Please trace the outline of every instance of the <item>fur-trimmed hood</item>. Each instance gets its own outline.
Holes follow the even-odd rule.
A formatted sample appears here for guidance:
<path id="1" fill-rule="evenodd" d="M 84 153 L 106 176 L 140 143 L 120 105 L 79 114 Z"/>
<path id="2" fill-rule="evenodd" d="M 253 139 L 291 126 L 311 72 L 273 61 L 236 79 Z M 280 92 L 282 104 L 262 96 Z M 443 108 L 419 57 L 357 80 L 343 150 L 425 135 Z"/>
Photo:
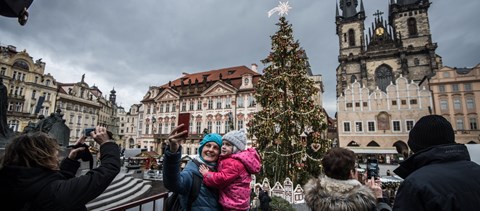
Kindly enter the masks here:
<path id="1" fill-rule="evenodd" d="M 318 178 L 312 179 L 304 186 L 305 194 L 305 200 L 308 206 L 314 211 L 326 210 L 333 211 L 368 211 L 375 210 L 376 204 L 376 199 L 374 196 L 373 191 L 366 186 L 363 185 L 357 180 L 352 179 L 348 180 L 339 180 L 327 177 L 328 176 L 321 176 Z"/>

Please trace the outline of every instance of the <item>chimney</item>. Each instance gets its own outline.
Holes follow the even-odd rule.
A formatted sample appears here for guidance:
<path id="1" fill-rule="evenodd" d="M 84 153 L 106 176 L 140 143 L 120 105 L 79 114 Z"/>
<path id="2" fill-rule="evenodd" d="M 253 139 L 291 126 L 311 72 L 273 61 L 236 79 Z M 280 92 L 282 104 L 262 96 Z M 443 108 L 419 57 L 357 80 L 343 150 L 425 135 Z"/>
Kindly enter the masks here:
<path id="1" fill-rule="evenodd" d="M 252 62 L 251 69 L 255 72 L 257 72 L 257 66 L 258 68 L 257 64 L 253 63 Z"/>

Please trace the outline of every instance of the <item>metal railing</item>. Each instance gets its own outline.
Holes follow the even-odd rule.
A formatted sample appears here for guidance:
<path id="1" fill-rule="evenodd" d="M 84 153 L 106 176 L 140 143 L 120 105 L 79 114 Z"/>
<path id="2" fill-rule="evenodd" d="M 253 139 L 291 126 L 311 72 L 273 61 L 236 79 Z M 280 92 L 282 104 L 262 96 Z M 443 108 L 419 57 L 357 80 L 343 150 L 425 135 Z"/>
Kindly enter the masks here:
<path id="1" fill-rule="evenodd" d="M 168 196 L 168 192 L 164 192 L 166 193 L 163 193 L 151 196 L 135 201 L 115 207 L 108 210 L 109 211 L 145 211 L 149 210 L 154 211 L 162 211 L 164 210 L 163 205 L 165 201 Z"/>

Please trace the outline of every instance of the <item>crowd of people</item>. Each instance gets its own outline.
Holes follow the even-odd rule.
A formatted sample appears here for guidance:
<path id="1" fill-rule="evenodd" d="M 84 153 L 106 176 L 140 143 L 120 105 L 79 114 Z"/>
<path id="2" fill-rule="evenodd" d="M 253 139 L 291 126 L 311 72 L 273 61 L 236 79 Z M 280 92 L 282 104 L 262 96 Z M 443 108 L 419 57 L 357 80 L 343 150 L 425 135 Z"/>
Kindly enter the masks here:
<path id="1" fill-rule="evenodd" d="M 469 153 L 465 145 L 455 143 L 453 127 L 445 118 L 437 115 L 428 115 L 420 119 L 410 131 L 408 144 L 414 153 L 393 172 L 404 179 L 397 192 L 393 206 L 381 187 L 381 181 L 377 178 L 368 178 L 364 181 L 360 181 L 356 168 L 356 157 L 353 151 L 345 148 L 332 148 L 323 156 L 322 163 L 324 173 L 318 178 L 312 179 L 304 186 L 306 203 L 313 211 L 322 210 L 433 210 L 474 210 L 480 206 L 480 178 L 471 175 L 480 175 L 480 166 L 470 160 Z M 221 142 L 218 134 L 210 134 L 217 137 L 216 141 L 209 141 L 208 135 L 203 139 L 196 160 L 204 161 L 207 156 L 210 165 L 198 165 L 186 164 L 192 167 L 180 172 L 179 168 L 181 141 L 182 132 L 177 133 L 178 127 L 170 135 L 167 151 L 164 161 L 164 181 L 169 181 L 167 188 L 174 191 L 188 190 L 191 183 L 189 174 L 195 173 L 202 176 L 204 182 L 201 187 L 208 191 L 198 196 L 204 199 L 193 203 L 192 210 L 212 210 L 212 207 L 221 210 L 269 210 L 270 196 L 266 201 L 264 196 L 269 194 L 261 190 L 259 196 L 250 197 L 246 192 L 251 180 L 249 175 L 256 172 L 250 169 L 249 164 L 256 164 L 256 153 L 247 153 L 238 138 L 245 135 L 236 130 L 224 135 Z M 208 142 L 214 142 L 214 147 L 209 147 L 210 151 L 204 151 L 202 147 Z M 241 154 L 248 155 L 251 163 L 246 164 Z M 186 204 L 188 192 L 183 195 Z M 226 170 L 222 162 L 228 163 Z M 231 190 L 242 190 L 238 194 Z M 203 202 L 212 201 L 211 205 Z M 239 189 L 235 186 L 244 187 Z"/>
<path id="2" fill-rule="evenodd" d="M 356 167 L 356 157 L 353 151 L 342 147 L 329 149 L 321 161 L 324 171 L 322 175 L 309 181 L 304 186 L 306 204 L 314 211 L 325 210 L 345 211 L 356 210 L 370 211 L 375 210 L 476 210 L 480 205 L 480 176 L 480 165 L 471 161 L 469 151 L 465 145 L 456 143 L 454 131 L 450 123 L 443 117 L 435 115 L 421 117 L 409 133 L 408 145 L 414 153 L 393 172 L 404 179 L 399 187 L 393 205 L 385 196 L 379 179 L 374 177 L 359 180 L 359 176 Z M 85 204 L 100 195 L 108 186 L 120 170 L 120 148 L 112 141 L 104 127 L 97 127 L 90 135 L 100 147 L 100 165 L 81 176 L 75 176 L 80 165 L 79 156 L 84 147 L 78 147 L 71 150 L 66 158 L 59 163 L 59 147 L 56 140 L 41 132 L 16 136 L 7 147 L 0 164 L 0 202 L 5 210 L 86 210 Z M 272 199 L 268 192 L 259 187 L 257 193 L 252 195 L 251 175 L 259 173 L 262 167 L 261 158 L 255 148 L 247 148 L 247 138 L 244 130 L 231 131 L 222 136 L 215 133 L 206 134 L 200 143 L 197 156 L 186 164 L 184 170 L 180 168 L 182 145 L 188 131 L 180 131 L 184 125 L 178 125 L 169 135 L 163 161 L 163 181 L 166 188 L 178 194 L 182 210 L 211 211 L 241 211 L 254 210 L 269 211 Z M 191 195 L 195 179 L 200 177 L 198 195 Z M 84 136 L 77 141 L 76 145 L 81 146 L 86 141 Z"/>

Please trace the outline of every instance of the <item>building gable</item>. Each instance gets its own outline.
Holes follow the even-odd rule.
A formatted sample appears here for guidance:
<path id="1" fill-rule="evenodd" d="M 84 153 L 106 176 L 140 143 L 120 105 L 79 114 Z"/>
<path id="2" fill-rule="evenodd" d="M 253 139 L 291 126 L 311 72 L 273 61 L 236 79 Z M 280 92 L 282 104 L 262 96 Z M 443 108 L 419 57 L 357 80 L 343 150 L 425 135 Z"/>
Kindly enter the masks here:
<path id="1" fill-rule="evenodd" d="M 170 89 L 165 89 L 157 95 L 154 100 L 157 101 L 168 101 L 175 100 L 179 99 L 179 95 L 174 90 Z"/>
<path id="2" fill-rule="evenodd" d="M 236 93 L 236 89 L 230 85 L 227 84 L 221 81 L 218 81 L 202 93 L 202 96 L 219 96 L 235 94 Z"/>

